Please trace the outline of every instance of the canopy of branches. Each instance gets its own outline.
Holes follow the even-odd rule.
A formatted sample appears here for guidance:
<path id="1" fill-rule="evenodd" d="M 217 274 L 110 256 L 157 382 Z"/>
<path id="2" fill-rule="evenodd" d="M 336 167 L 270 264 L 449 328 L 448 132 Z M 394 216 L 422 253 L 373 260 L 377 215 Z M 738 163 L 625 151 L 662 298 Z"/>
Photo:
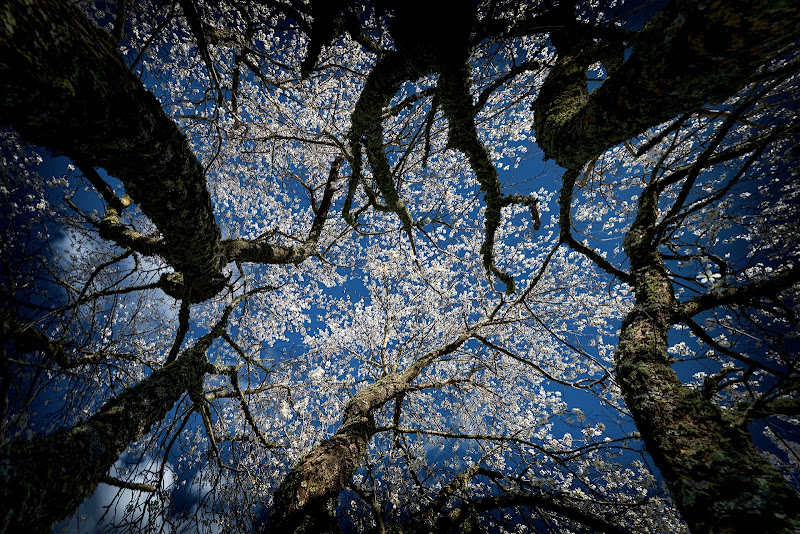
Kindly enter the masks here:
<path id="1" fill-rule="evenodd" d="M 0 10 L 0 288 L 0 531 L 74 531 L 509 532 L 797 532 L 800 528 L 800 312 L 799 127 L 800 3 L 773 1 L 465 1 L 454 7 L 423 0 L 169 0 L 7 1 Z"/>

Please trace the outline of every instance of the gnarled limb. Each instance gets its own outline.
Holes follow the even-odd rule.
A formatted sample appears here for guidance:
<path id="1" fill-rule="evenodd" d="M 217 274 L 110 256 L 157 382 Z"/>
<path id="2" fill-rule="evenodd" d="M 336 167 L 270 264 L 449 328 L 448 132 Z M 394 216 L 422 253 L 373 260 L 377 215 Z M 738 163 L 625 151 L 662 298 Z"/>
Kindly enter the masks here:
<path id="1" fill-rule="evenodd" d="M 367 449 L 370 440 L 377 431 L 374 420 L 374 411 L 404 392 L 424 369 L 439 358 L 456 350 L 474 334 L 487 321 L 483 320 L 467 330 L 451 342 L 423 355 L 403 372 L 394 372 L 383 377 L 373 384 L 363 389 L 350 399 L 344 410 L 342 425 L 332 437 L 319 443 L 294 467 L 281 484 L 274 497 L 274 504 L 270 519 L 269 530 L 312 533 L 323 532 L 337 532 L 339 528 L 336 518 L 337 497 L 359 466 Z"/>
<path id="2" fill-rule="evenodd" d="M 30 142 L 47 146 L 79 161 L 83 167 L 100 166 L 123 182 L 129 195 L 160 230 L 165 244 L 165 258 L 184 278 L 191 288 L 189 299 L 196 303 L 215 295 L 224 285 L 220 231 L 215 221 L 202 167 L 177 126 L 166 116 L 157 100 L 123 62 L 110 35 L 94 26 L 70 3 L 58 0 L 45 0 L 34 3 L 9 0 L 0 11 L 0 121 L 15 128 Z"/>
<path id="3" fill-rule="evenodd" d="M 566 168 L 580 169 L 589 161 L 607 149 L 649 128 L 680 114 L 697 109 L 709 102 L 721 102 L 748 83 L 758 68 L 800 37 L 800 6 L 795 2 L 720 0 L 699 3 L 689 0 L 672 0 L 652 22 L 631 39 L 633 54 L 589 96 L 586 90 L 586 67 L 601 58 L 580 49 L 574 54 L 573 44 L 568 38 L 561 43 L 554 39 L 559 56 L 556 66 L 546 80 L 536 104 L 537 139 L 546 156 Z"/>

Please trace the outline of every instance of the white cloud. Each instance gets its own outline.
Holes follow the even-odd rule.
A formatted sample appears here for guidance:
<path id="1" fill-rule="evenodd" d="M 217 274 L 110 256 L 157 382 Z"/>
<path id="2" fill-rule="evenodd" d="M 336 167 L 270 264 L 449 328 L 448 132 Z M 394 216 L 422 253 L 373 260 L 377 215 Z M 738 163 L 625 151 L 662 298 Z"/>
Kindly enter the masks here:
<path id="1" fill-rule="evenodd" d="M 167 463 L 160 486 L 160 491 L 153 493 L 119 488 L 103 483 L 99 484 L 94 493 L 82 503 L 72 517 L 55 525 L 52 532 L 72 532 L 86 534 L 104 531 L 108 526 L 126 521 L 141 519 L 141 525 L 152 531 L 160 531 L 163 524 L 162 514 L 151 514 L 150 510 L 162 510 L 168 507 L 168 503 L 162 500 L 162 496 L 169 494 L 174 485 L 174 472 L 171 466 Z M 152 484 L 158 475 L 161 463 L 147 456 L 135 466 L 126 465 L 126 454 L 114 464 L 110 472 L 111 477 L 117 477 L 122 470 L 132 471 L 132 475 L 124 479 L 136 483 Z M 149 500 L 154 503 L 154 507 L 144 504 Z"/>

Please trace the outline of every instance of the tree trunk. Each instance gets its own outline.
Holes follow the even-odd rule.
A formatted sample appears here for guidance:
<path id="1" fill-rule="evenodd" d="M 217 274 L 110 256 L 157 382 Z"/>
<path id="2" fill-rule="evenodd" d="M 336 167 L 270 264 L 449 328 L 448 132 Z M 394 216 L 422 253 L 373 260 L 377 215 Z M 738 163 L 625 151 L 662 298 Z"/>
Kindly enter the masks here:
<path id="1" fill-rule="evenodd" d="M 336 516 L 338 496 L 360 465 L 372 436 L 376 433 L 373 416 L 374 412 L 390 400 L 405 391 L 422 370 L 439 358 L 454 351 L 471 337 L 486 320 L 478 323 L 450 343 L 425 354 L 401 373 L 396 372 L 383 377 L 351 398 L 344 410 L 342 425 L 333 436 L 313 447 L 288 474 L 275 493 L 273 507 L 267 527 L 267 532 L 315 533 L 333 533 L 341 531 Z"/>
<path id="2" fill-rule="evenodd" d="M 109 401 L 92 417 L 68 430 L 59 431 L 50 436 L 35 438 L 29 441 L 8 443 L 0 448 L 0 532 L 49 532 L 52 523 L 69 516 L 92 493 L 130 443 L 142 437 L 152 426 L 161 421 L 186 390 L 202 384 L 207 362 L 205 353 L 213 338 L 210 334 L 205 336 L 193 347 L 187 350 L 174 362 L 152 373 L 148 378 Z"/>
<path id="3" fill-rule="evenodd" d="M 559 56 L 556 66 L 549 75 L 535 104 L 537 141 L 547 157 L 564 167 L 577 170 L 607 149 L 681 113 L 693 111 L 705 104 L 723 101 L 747 84 L 755 71 L 771 58 L 800 37 L 800 3 L 792 0 L 714 0 L 703 2 L 691 0 L 672 0 L 656 18 L 632 39 L 632 55 L 590 95 L 586 94 L 586 67 L 601 59 L 602 47 L 593 46 L 591 38 L 573 55 L 574 42 L 581 40 L 582 34 L 569 35 L 566 29 L 562 47 L 554 40 Z M 581 71 L 577 80 L 575 68 Z"/>
<path id="4" fill-rule="evenodd" d="M 376 432 L 373 415 L 374 411 L 398 394 L 409 384 L 406 374 L 393 373 L 382 378 L 374 384 L 357 393 L 346 405 L 342 424 L 333 437 L 323 441 L 311 449 L 284 479 L 276 493 L 268 531 L 286 531 L 297 533 L 334 533 L 340 530 L 336 517 L 338 496 L 360 465 L 368 446 L 369 441 Z"/>
<path id="5" fill-rule="evenodd" d="M 647 449 L 666 480 L 679 510 L 693 533 L 769 532 L 786 534 L 800 532 L 800 496 L 755 448 L 749 436 L 725 418 L 721 409 L 712 402 L 701 397 L 699 392 L 684 386 L 672 369 L 667 350 L 667 335 L 676 301 L 670 279 L 656 247 L 652 229 L 656 220 L 655 199 L 649 199 L 647 190 L 643 193 L 638 218 L 624 239 L 625 250 L 630 262 L 637 304 L 626 317 L 621 329 L 616 365 L 618 382 Z"/>
<path id="6" fill-rule="evenodd" d="M 126 191 L 163 235 L 162 255 L 180 274 L 192 291 L 187 295 L 193 303 L 213 297 L 225 285 L 221 270 L 225 263 L 220 242 L 221 233 L 215 221 L 202 167 L 191 150 L 185 137 L 163 111 L 159 103 L 123 62 L 110 36 L 87 21 L 76 7 L 63 0 L 42 0 L 35 2 L 7 0 L 0 12 L 0 121 L 18 130 L 28 142 L 46 146 L 77 160 L 102 167 L 124 183 Z"/>

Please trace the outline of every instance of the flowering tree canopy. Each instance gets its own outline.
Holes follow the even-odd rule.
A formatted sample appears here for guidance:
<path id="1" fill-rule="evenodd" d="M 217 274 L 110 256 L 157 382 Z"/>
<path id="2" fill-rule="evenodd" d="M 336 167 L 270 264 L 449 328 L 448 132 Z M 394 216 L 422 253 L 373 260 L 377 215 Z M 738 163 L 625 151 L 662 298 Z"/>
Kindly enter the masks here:
<path id="1" fill-rule="evenodd" d="M 800 381 L 799 322 L 800 252 L 798 123 L 800 4 L 778 1 L 553 2 L 467 1 L 453 7 L 419 0 L 109 1 L 8 0 L 0 10 L 1 298 L 0 532 L 64 530 L 367 532 L 797 532 L 800 528 Z"/>

